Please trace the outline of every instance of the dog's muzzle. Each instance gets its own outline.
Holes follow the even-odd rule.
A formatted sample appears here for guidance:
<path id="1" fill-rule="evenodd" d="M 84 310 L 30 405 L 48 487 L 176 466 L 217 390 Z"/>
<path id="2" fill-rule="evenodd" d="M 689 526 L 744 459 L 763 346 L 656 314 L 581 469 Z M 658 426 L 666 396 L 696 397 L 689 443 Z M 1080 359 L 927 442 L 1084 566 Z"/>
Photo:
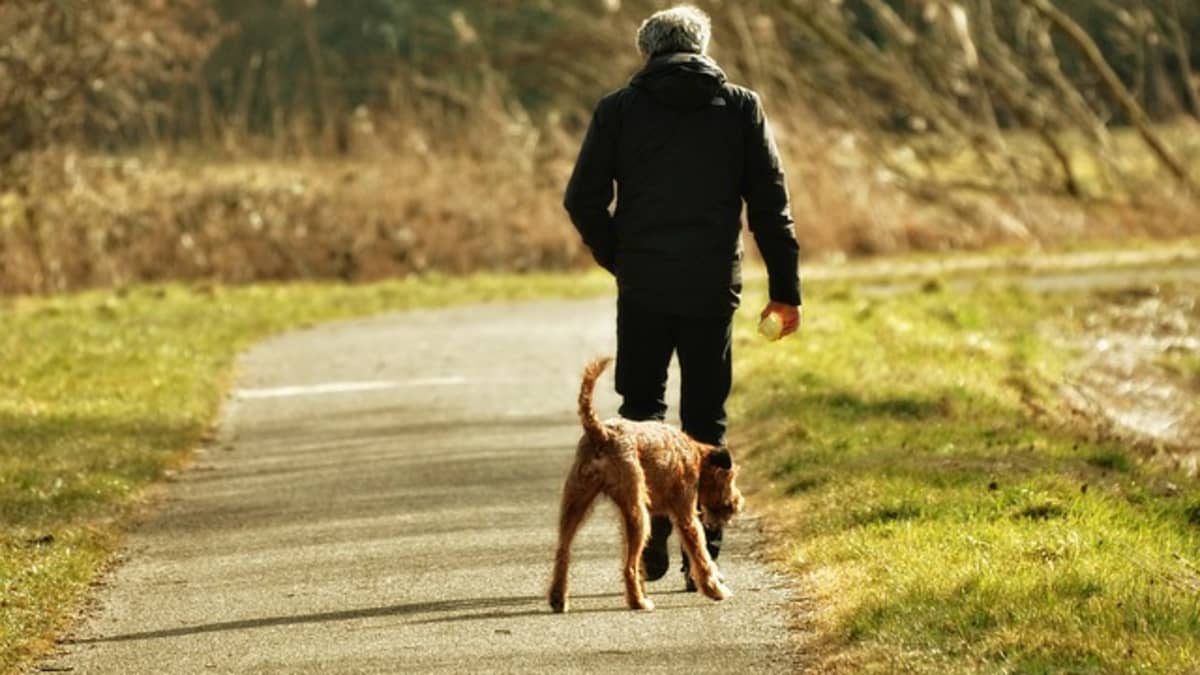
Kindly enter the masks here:
<path id="1" fill-rule="evenodd" d="M 738 509 L 731 505 L 724 505 L 720 506 L 707 506 L 701 508 L 701 521 L 704 526 L 708 528 L 717 528 L 722 527 L 728 523 L 737 513 Z"/>

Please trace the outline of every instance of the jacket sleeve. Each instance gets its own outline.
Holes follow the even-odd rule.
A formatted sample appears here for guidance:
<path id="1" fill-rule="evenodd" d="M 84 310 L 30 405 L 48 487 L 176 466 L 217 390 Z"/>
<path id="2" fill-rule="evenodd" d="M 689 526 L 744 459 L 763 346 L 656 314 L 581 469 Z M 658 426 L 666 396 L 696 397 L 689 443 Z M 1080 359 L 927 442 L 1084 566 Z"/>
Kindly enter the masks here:
<path id="1" fill-rule="evenodd" d="M 767 268 L 770 300 L 790 305 L 801 305 L 801 294 L 798 270 L 799 258 L 799 247 L 795 234 L 785 177 L 777 147 L 758 96 L 751 92 L 745 115 L 745 171 L 743 176 L 742 195 L 747 205 L 748 224 Z"/>
<path id="2" fill-rule="evenodd" d="M 615 274 L 616 234 L 609 208 L 614 196 L 616 136 L 605 101 L 601 101 L 594 114 L 566 190 L 564 205 L 573 223 L 598 264 Z"/>

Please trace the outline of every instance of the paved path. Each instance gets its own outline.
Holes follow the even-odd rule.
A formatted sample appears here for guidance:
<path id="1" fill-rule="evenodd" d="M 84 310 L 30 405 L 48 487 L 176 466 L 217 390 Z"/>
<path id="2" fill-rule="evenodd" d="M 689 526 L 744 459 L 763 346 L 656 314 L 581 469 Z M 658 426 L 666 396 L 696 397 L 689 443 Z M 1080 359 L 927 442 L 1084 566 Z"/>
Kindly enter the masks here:
<path id="1" fill-rule="evenodd" d="M 729 533 L 722 569 L 736 596 L 720 604 L 683 592 L 678 573 L 650 585 L 657 612 L 625 611 L 618 568 L 618 532 L 612 507 L 601 506 L 576 541 L 572 614 L 550 615 L 543 598 L 550 568 L 559 490 L 579 433 L 574 408 L 581 368 L 589 357 L 613 351 L 613 302 L 605 300 L 427 311 L 321 327 L 267 341 L 242 358 L 238 388 L 227 408 L 219 440 L 173 485 L 159 513 L 132 535 L 122 563 L 99 594 L 97 610 L 42 668 L 82 673 L 327 672 L 645 672 L 714 673 L 791 672 L 796 668 L 786 623 L 787 585 L 754 559 L 757 535 L 751 517 Z M 615 412 L 610 375 L 601 380 L 600 411 Z"/>

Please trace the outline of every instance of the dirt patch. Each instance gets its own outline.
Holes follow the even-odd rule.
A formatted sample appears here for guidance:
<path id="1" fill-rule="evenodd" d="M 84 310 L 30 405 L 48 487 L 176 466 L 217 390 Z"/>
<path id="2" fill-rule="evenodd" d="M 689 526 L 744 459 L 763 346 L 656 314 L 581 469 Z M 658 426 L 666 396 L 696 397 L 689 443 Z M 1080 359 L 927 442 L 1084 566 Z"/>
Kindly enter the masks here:
<path id="1" fill-rule="evenodd" d="M 1193 478 L 1200 473 L 1200 351 L 1200 283 L 1166 285 L 1138 284 L 1115 290 L 1095 291 L 1089 304 L 1076 314 L 1076 322 L 1071 340 L 1083 353 L 1061 389 L 1073 411 L 1100 422 L 1104 431 L 1128 440 L 1148 455 L 1184 469 Z"/>

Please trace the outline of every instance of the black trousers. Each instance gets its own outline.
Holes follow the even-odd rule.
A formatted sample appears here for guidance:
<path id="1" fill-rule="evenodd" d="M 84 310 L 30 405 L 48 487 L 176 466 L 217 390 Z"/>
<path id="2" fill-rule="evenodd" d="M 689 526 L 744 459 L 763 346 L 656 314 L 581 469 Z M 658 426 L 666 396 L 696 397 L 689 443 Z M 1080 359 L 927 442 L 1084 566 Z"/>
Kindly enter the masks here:
<path id="1" fill-rule="evenodd" d="M 646 309 L 623 299 L 618 299 L 616 388 L 623 400 L 619 415 L 633 421 L 664 420 L 667 409 L 665 398 L 668 368 L 672 355 L 677 355 L 681 374 L 680 414 L 683 430 L 697 440 L 711 445 L 724 446 L 727 421 L 725 404 L 730 391 L 732 375 L 731 344 L 732 314 L 713 317 L 694 317 L 669 314 Z"/>
<path id="2" fill-rule="evenodd" d="M 616 387 L 623 400 L 619 415 L 633 421 L 664 420 L 667 409 L 665 396 L 669 363 L 673 354 L 678 356 L 681 375 L 680 414 L 683 430 L 700 442 L 723 447 L 725 443 L 726 421 L 725 403 L 730 392 L 732 376 L 731 344 L 732 314 L 714 317 L 690 317 L 648 310 L 624 299 L 618 299 Z M 648 580 L 657 580 L 665 573 L 669 564 L 666 555 L 666 540 L 672 529 L 671 521 L 666 516 L 654 516 L 651 523 L 651 535 L 643 559 Z M 714 561 L 719 556 L 722 540 L 722 530 L 705 528 L 707 552 Z M 683 570 L 686 576 L 689 564 L 685 553 L 683 557 Z"/>

